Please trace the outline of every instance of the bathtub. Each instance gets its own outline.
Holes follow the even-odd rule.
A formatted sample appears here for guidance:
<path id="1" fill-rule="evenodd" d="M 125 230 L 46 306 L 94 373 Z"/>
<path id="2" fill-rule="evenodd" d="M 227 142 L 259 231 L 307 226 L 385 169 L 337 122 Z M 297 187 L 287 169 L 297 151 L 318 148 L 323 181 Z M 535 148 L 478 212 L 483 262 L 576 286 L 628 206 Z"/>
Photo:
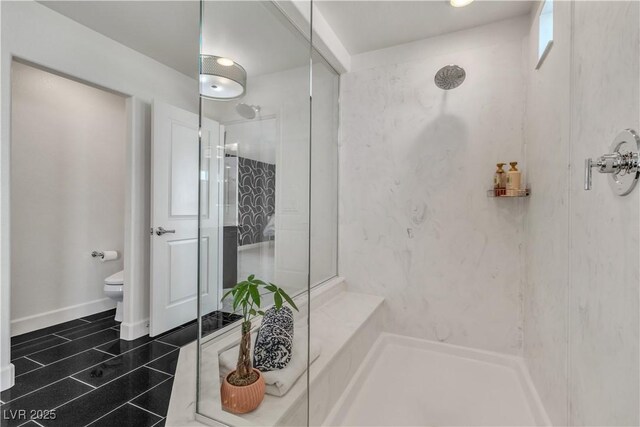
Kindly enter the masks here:
<path id="1" fill-rule="evenodd" d="M 322 424 L 328 426 L 527 426 L 551 425 L 522 360 L 516 357 L 386 333 L 382 333 L 329 414 Z"/>

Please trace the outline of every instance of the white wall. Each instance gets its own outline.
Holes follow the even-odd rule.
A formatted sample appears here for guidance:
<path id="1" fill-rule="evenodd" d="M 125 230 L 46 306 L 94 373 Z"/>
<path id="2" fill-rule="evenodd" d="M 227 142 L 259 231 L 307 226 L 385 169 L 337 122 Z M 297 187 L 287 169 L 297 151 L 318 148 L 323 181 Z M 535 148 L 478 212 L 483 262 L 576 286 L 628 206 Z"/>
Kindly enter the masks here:
<path id="1" fill-rule="evenodd" d="M 624 198 L 613 194 L 607 182 L 608 177 L 597 174 L 593 178 L 593 191 L 582 191 L 584 158 L 599 156 L 609 151 L 610 144 L 621 130 L 631 128 L 640 131 L 640 4 L 635 1 L 574 2 L 573 24 L 571 138 L 570 157 L 570 270 L 569 293 L 570 356 L 569 363 L 570 425 L 640 426 L 639 314 L 640 254 L 640 188 Z"/>
<path id="2" fill-rule="evenodd" d="M 638 190 L 625 197 L 614 196 L 608 184 L 608 177 L 594 173 L 592 191 L 583 191 L 584 158 L 604 155 L 618 132 L 626 128 L 640 129 L 639 36 L 640 5 L 633 2 L 554 2 L 554 45 L 539 71 L 534 71 L 537 32 L 534 19 L 531 34 L 527 112 L 527 155 L 533 193 L 527 214 L 527 290 L 525 294 L 525 358 L 535 384 L 554 425 L 592 425 L 615 426 L 639 424 L 639 345 L 640 215 Z"/>
<path id="3" fill-rule="evenodd" d="M 123 259 L 104 263 L 90 256 L 91 250 L 116 250 L 122 255 L 124 245 L 126 118 L 125 98 L 14 61 L 12 68 L 11 221 L 11 332 L 13 336 L 114 307 L 115 302 L 103 294 L 103 279 L 123 268 Z"/>
<path id="4" fill-rule="evenodd" d="M 538 49 L 537 10 L 533 11 L 528 51 L 527 74 L 528 80 L 526 134 L 526 151 L 529 181 L 533 192 L 527 207 L 526 218 L 527 256 L 524 302 L 524 356 L 531 375 L 553 425 L 567 425 L 567 368 L 568 346 L 567 313 L 569 254 L 568 238 L 569 234 L 569 138 L 571 34 L 571 2 L 554 2 L 554 45 L 539 70 L 535 70 Z"/>
<path id="5" fill-rule="evenodd" d="M 502 200 L 487 197 L 496 163 L 502 161 L 523 160 L 523 140 L 525 79 L 523 73 L 523 49 L 528 30 L 528 18 L 524 17 L 356 56 L 352 60 L 352 72 L 344 75 L 341 83 L 340 224 L 339 271 L 356 291 L 384 296 L 387 315 L 386 329 L 396 333 L 519 355 L 522 347 L 522 311 L 524 235 L 523 211 L 526 201 L 518 199 Z M 434 86 L 433 78 L 439 68 L 452 63 L 465 67 L 467 80 L 455 90 L 443 91 Z"/>
<path id="6" fill-rule="evenodd" d="M 35 2 L 1 2 L 1 40 L 0 125 L 0 298 L 2 305 L 0 332 L 0 389 L 5 389 L 12 385 L 13 371 L 10 362 L 10 332 L 9 321 L 10 279 L 9 251 L 10 246 L 9 187 L 10 165 L 10 67 L 12 55 L 78 79 L 134 97 L 127 101 L 128 117 L 134 118 L 128 125 L 127 134 L 130 142 L 127 153 L 128 170 L 135 172 L 127 174 L 126 211 L 131 213 L 125 220 L 125 232 L 129 237 L 125 243 L 124 255 L 131 250 L 131 263 L 125 281 L 125 292 L 129 293 L 130 304 L 125 309 L 122 336 L 128 339 L 145 332 L 148 315 L 148 263 L 149 197 L 150 103 L 156 98 L 190 111 L 198 112 L 198 86 L 196 81 L 141 54 L 99 34 Z"/>

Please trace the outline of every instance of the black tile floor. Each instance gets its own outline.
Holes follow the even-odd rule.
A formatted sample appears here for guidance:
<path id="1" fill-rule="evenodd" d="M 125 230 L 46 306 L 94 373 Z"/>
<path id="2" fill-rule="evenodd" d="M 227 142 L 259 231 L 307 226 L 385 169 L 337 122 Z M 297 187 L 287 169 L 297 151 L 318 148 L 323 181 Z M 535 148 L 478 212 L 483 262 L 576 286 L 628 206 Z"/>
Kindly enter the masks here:
<path id="1" fill-rule="evenodd" d="M 123 427 L 162 426 L 165 422 L 180 347 L 197 339 L 197 323 L 194 321 L 154 338 L 147 336 L 131 341 L 119 340 L 119 323 L 113 320 L 114 309 L 14 337 L 11 341 L 12 362 L 16 371 L 15 386 L 0 393 L 0 425 L 5 426 L 114 426 Z M 203 334 L 207 335 L 236 321 L 240 316 L 216 311 L 203 318 Z"/>

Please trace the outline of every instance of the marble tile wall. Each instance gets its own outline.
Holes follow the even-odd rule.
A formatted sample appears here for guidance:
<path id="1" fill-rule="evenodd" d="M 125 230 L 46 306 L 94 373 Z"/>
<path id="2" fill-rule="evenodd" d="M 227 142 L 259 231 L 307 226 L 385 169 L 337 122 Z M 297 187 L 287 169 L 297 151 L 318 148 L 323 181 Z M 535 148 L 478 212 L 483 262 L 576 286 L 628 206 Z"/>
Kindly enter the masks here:
<path id="1" fill-rule="evenodd" d="M 640 189 L 625 197 L 614 196 L 604 175 L 594 175 L 592 192 L 582 191 L 584 158 L 599 156 L 607 152 L 613 139 L 619 131 L 630 127 L 640 132 L 640 3 L 633 1 L 574 2 L 573 27 L 571 137 L 570 214 L 570 259 L 569 304 L 570 323 L 569 392 L 570 396 L 569 425 L 606 425 L 611 426 L 640 425 L 639 407 L 640 395 L 639 349 L 640 217 Z"/>
<path id="2" fill-rule="evenodd" d="M 640 215 L 638 190 L 625 197 L 614 196 L 604 175 L 595 174 L 592 191 L 583 191 L 584 158 L 600 156 L 609 150 L 610 143 L 621 129 L 640 127 L 639 36 L 640 8 L 636 1 L 594 2 L 554 2 L 554 45 L 540 70 L 534 71 L 537 33 L 535 15 L 532 22 L 527 104 L 526 149 L 529 178 L 533 191 L 526 217 L 527 256 L 524 317 L 524 356 L 536 386 L 554 425 L 638 425 L 639 378 L 639 290 L 640 274 L 639 225 Z"/>
<path id="3" fill-rule="evenodd" d="M 568 337 L 567 322 L 569 246 L 569 144 L 571 19 L 572 7 L 571 2 L 554 2 L 554 45 L 539 69 L 535 69 L 538 59 L 538 9 L 532 13 L 528 51 L 525 142 L 528 177 L 532 192 L 527 208 L 525 223 L 526 235 L 526 254 L 524 298 L 524 358 L 549 416 L 554 425 L 567 425 L 567 377 Z"/>
<path id="4" fill-rule="evenodd" d="M 366 58 L 354 58 L 355 70 L 343 76 L 341 96 L 339 271 L 356 291 L 385 297 L 385 329 L 395 333 L 513 354 L 521 354 L 524 262 L 524 200 L 487 198 L 486 191 L 491 185 L 496 161 L 523 160 L 524 99 L 525 95 L 524 49 L 529 26 L 528 18 L 524 17 L 403 46 L 366 54 Z M 463 85 L 452 91 L 443 91 L 434 85 L 433 78 L 439 68 L 452 62 L 466 68 L 467 78 Z"/>

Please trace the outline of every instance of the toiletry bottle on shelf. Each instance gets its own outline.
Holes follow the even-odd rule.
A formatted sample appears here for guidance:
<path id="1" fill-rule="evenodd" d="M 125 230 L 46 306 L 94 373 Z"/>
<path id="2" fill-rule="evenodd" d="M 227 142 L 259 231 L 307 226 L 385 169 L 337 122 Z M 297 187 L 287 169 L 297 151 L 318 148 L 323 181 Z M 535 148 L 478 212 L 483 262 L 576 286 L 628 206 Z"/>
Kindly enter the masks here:
<path id="1" fill-rule="evenodd" d="M 506 194 L 509 196 L 517 196 L 519 192 L 521 184 L 521 172 L 517 168 L 517 162 L 510 162 L 510 170 L 506 173 L 507 177 L 506 190 Z"/>
<path id="2" fill-rule="evenodd" d="M 503 167 L 506 163 L 497 163 L 497 169 L 494 175 L 494 183 L 493 187 L 495 196 L 500 196 L 504 195 L 506 183 L 506 179 L 505 174 Z"/>

